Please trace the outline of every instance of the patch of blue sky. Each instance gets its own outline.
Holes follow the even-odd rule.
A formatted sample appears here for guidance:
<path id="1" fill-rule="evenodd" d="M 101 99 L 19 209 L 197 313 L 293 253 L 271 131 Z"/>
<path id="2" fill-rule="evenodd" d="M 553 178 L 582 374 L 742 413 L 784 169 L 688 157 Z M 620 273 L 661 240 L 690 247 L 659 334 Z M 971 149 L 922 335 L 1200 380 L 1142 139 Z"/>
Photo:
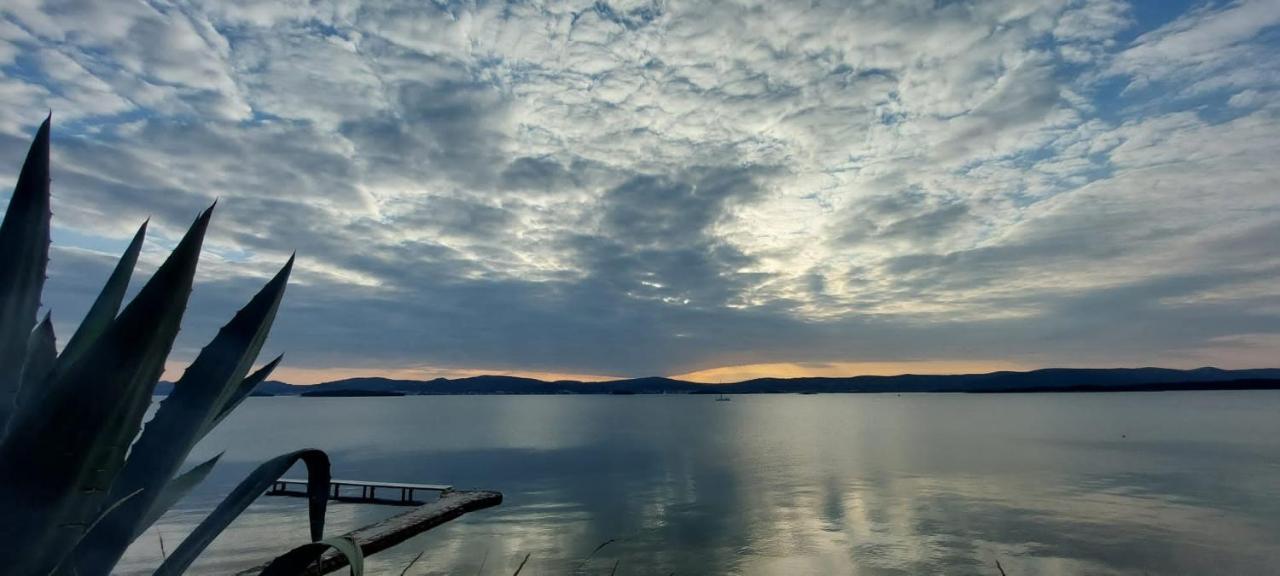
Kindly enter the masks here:
<path id="1" fill-rule="evenodd" d="M 72 247 L 117 256 L 123 253 L 132 239 L 132 233 L 115 238 L 89 234 L 57 225 L 56 221 L 51 230 L 51 241 L 54 246 Z M 147 240 L 151 241 L 150 235 Z"/>
<path id="2" fill-rule="evenodd" d="M 55 147 L 60 139 L 72 138 L 90 135 L 100 142 L 110 142 L 120 140 L 121 136 L 115 132 L 111 128 L 156 118 L 157 114 L 152 110 L 145 108 L 136 107 L 113 115 L 99 115 L 91 117 L 66 119 L 58 118 L 58 109 L 53 111 L 58 128 L 52 136 Z"/>
<path id="3" fill-rule="evenodd" d="M 216 256 L 225 261 L 237 263 L 242 263 L 250 261 L 256 253 L 245 250 L 233 248 L 222 245 L 205 244 L 203 250 Z"/>
<path id="4" fill-rule="evenodd" d="M 1131 118 L 1131 112 L 1125 94 L 1131 83 L 1131 79 L 1124 76 L 1109 76 L 1091 85 L 1089 94 L 1093 109 L 1092 116 L 1098 119 L 1113 125 L 1118 125 Z"/>
<path id="5" fill-rule="evenodd" d="M 15 55 L 13 63 L 5 66 L 0 66 L 0 71 L 7 77 L 18 79 L 31 84 L 46 85 L 51 84 L 51 80 L 35 60 L 33 52 L 22 51 Z"/>
<path id="6" fill-rule="evenodd" d="M 638 29 L 657 19 L 661 14 L 661 9 L 657 4 L 643 6 L 625 11 L 620 11 L 605 2 L 597 1 L 593 8 L 596 13 L 603 18 L 618 24 L 630 30 Z"/>
<path id="7" fill-rule="evenodd" d="M 1197 10 L 1218 10 L 1230 6 L 1234 2 L 1195 0 L 1138 0 L 1130 3 L 1130 16 L 1136 24 L 1118 33 L 1114 39 L 1122 45 L 1128 44 L 1143 34 L 1159 28 Z"/>
<path id="8" fill-rule="evenodd" d="M 1230 97 L 1237 92 L 1233 92 L 1223 93 L 1206 94 L 1184 99 L 1182 108 L 1195 112 L 1201 119 L 1210 124 L 1219 124 L 1231 121 L 1241 117 L 1249 115 L 1255 112 L 1255 106 L 1232 106 L 1228 104 Z"/>
<path id="9" fill-rule="evenodd" d="M 338 37 L 344 39 L 349 39 L 349 36 L 340 28 L 317 19 L 312 19 L 307 22 L 306 27 L 310 30 L 317 32 L 320 36 L 327 37 Z"/>
<path id="10" fill-rule="evenodd" d="M 278 115 L 258 108 L 253 108 L 250 117 L 242 122 L 247 125 L 257 125 L 283 123 L 292 121 Z"/>
<path id="11" fill-rule="evenodd" d="M 1280 26 L 1272 26 L 1261 31 L 1255 40 L 1267 47 L 1272 48 L 1280 48 Z"/>
<path id="12" fill-rule="evenodd" d="M 1253 112 L 1253 107 L 1236 107 L 1230 105 L 1230 99 L 1247 88 L 1239 86 L 1226 85 L 1200 91 L 1189 91 L 1183 81 L 1156 82 L 1144 85 L 1133 84 L 1126 78 L 1112 78 L 1105 82 L 1102 90 L 1096 93 L 1094 99 L 1098 117 L 1114 124 L 1178 112 L 1194 112 L 1203 120 L 1211 124 L 1226 122 Z"/>
<path id="13" fill-rule="evenodd" d="M 1024 207 L 1095 181 L 1104 180 L 1114 175 L 1114 168 L 1104 154 L 1095 154 L 1086 158 L 1088 165 L 1069 174 L 1054 176 L 1051 187 L 1033 193 L 1027 190 L 1013 190 L 1006 193 L 1006 197 L 1016 206 Z M 1051 144 L 1008 156 L 1000 161 L 1026 171 L 1034 171 L 1039 163 L 1053 162 L 1061 152 Z M 968 174 L 975 170 L 981 170 L 990 160 L 972 162 L 957 171 L 962 174 Z"/>
<path id="14" fill-rule="evenodd" d="M 71 247 L 116 256 L 122 254 L 132 239 L 132 233 L 119 237 L 107 237 L 89 234 L 59 226 L 55 224 L 51 231 L 51 238 L 54 246 Z M 221 245 L 208 244 L 204 247 L 204 251 L 230 262 L 248 262 L 254 257 L 254 252 Z M 176 240 L 162 238 L 156 235 L 153 228 L 148 234 L 145 248 L 167 252 L 176 246 Z"/>
<path id="15" fill-rule="evenodd" d="M 1187 110 L 1195 111 L 1204 119 L 1212 123 L 1224 122 L 1248 113 L 1249 110 L 1228 106 L 1228 100 L 1240 90 L 1229 87 L 1202 93 L 1186 93 L 1181 85 L 1163 83 L 1137 84 L 1129 77 L 1120 75 L 1102 77 L 1088 86 L 1088 95 L 1094 108 L 1092 116 L 1114 125 L 1158 115 Z M 1130 16 L 1135 23 L 1114 36 L 1117 42 L 1116 51 L 1125 49 L 1141 36 L 1195 12 L 1213 12 L 1231 7 L 1235 2 L 1193 0 L 1157 0 L 1132 2 Z M 1057 68 L 1057 76 L 1064 79 L 1094 70 L 1095 63 L 1078 63 L 1060 62 Z M 1252 41 L 1270 47 L 1280 47 L 1280 27 L 1274 27 L 1265 31 Z"/>
<path id="16" fill-rule="evenodd" d="M 155 112 L 142 108 L 134 107 L 123 112 L 112 115 L 102 114 L 87 118 L 58 118 L 58 130 L 53 133 L 54 143 L 63 138 L 102 133 L 108 127 L 153 117 Z M 47 75 L 32 53 L 24 51 L 19 53 L 12 64 L 0 67 L 0 78 L 13 78 L 32 85 L 40 86 L 55 95 L 64 96 L 61 84 Z M 52 112 L 56 116 L 60 110 L 32 110 L 27 122 L 33 130 L 43 119 L 43 113 Z"/>

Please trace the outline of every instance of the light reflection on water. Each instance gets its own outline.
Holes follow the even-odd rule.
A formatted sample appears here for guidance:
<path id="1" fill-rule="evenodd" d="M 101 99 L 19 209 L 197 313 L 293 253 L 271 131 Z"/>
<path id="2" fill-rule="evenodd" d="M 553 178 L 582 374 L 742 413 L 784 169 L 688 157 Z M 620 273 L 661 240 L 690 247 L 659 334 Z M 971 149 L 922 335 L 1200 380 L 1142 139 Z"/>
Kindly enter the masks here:
<path id="1" fill-rule="evenodd" d="M 374 398 L 252 398 L 199 447 L 193 459 L 227 451 L 213 477 L 157 527 L 170 549 L 258 461 L 298 447 L 315 446 L 331 452 L 337 477 L 450 484 L 504 491 L 504 505 L 465 517 L 370 559 L 372 569 L 396 574 L 422 549 L 428 550 L 411 574 L 477 574 L 511 574 L 526 553 L 533 554 L 524 574 L 606 574 L 619 559 L 619 574 L 996 574 L 995 559 L 1013 576 L 1070 574 L 1273 573 L 1280 562 L 1280 392 L 1197 392 L 1093 395 L 744 395 L 718 403 L 706 396 L 494 396 Z M 301 499 L 264 498 L 208 551 L 192 572 L 211 575 L 250 566 L 306 540 L 305 510 Z M 348 530 L 404 509 L 334 503 L 327 533 Z M 120 567 L 122 573 L 144 573 L 160 559 L 155 530 L 138 543 Z M 585 563 L 593 547 L 617 539 Z"/>

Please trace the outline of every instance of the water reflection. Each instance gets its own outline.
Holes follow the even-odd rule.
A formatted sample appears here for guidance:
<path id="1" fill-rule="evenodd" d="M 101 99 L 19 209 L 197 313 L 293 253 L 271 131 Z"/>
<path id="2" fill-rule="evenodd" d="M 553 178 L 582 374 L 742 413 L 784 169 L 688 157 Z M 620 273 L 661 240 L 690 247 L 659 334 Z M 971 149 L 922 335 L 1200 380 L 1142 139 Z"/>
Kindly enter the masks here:
<path id="1" fill-rule="evenodd" d="M 1272 491 L 1280 477 L 1280 427 L 1274 418 L 1280 395 L 1274 392 L 1104 395 L 968 396 L 956 395 L 841 395 L 741 397 L 725 404 L 702 397 L 475 397 L 331 399 L 254 398 L 200 447 L 198 456 L 229 450 L 214 477 L 158 526 L 171 547 L 253 463 L 284 450 L 313 444 L 332 452 L 337 476 L 456 484 L 504 491 L 503 506 L 464 518 L 371 559 L 375 570 L 399 572 L 419 550 L 429 550 L 413 574 L 477 574 L 511 574 L 526 553 L 533 554 L 525 574 L 604 574 L 620 559 L 619 574 L 995 574 L 996 558 L 1013 574 L 1267 573 L 1280 562 L 1280 509 Z M 302 501 L 267 498 L 223 536 L 196 566 L 197 573 L 221 573 L 252 564 L 306 539 Z M 337 504 L 331 509 L 331 533 L 364 524 L 400 509 Z M 143 573 L 159 559 L 158 542 L 146 537 L 127 556 L 124 572 Z M 593 547 L 615 540 L 585 563 Z"/>

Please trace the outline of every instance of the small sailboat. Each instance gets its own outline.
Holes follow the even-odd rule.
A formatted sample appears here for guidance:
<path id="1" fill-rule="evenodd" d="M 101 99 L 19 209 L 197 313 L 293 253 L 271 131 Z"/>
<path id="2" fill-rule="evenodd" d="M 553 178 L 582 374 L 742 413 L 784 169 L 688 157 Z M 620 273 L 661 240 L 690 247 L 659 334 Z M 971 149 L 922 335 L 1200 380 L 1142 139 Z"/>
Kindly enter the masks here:
<path id="1" fill-rule="evenodd" d="M 718 401 L 729 401 L 732 399 L 722 393 L 721 392 L 715 400 Z"/>

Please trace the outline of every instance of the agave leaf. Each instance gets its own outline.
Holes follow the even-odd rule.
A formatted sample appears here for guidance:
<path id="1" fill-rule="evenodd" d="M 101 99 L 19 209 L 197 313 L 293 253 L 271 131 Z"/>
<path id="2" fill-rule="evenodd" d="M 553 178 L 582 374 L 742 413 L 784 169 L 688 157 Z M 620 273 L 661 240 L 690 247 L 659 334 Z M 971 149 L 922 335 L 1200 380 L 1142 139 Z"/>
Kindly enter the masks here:
<path id="1" fill-rule="evenodd" d="M 140 489 L 144 492 L 106 521 L 106 526 L 81 547 L 82 558 L 77 561 L 78 572 L 87 575 L 108 573 L 135 536 L 146 528 L 139 525 L 152 507 L 162 488 L 171 479 L 220 412 L 220 408 L 242 382 L 266 339 L 286 286 L 293 262 L 292 257 L 273 279 L 229 322 L 201 352 L 176 383 L 173 390 L 161 404 L 155 415 L 145 426 L 111 489 L 111 496 L 118 496 Z"/>
<path id="2" fill-rule="evenodd" d="M 27 155 L 0 227 L 0 431 L 4 430 L 11 417 L 21 384 L 23 360 L 26 355 L 28 337 L 35 323 L 48 262 L 48 248 L 50 243 L 49 142 L 50 118 L 46 118 L 38 130 Z"/>
<path id="3" fill-rule="evenodd" d="M 138 495 L 141 491 L 136 491 L 118 500 L 107 506 L 87 528 L 84 534 L 87 535 L 97 528 L 102 520 L 123 504 Z M 56 574 L 61 568 L 63 563 L 69 557 L 63 557 L 49 572 L 50 575 Z M 80 538 L 73 546 L 72 550 L 82 542 L 84 538 Z"/>
<path id="4" fill-rule="evenodd" d="M 175 249 L 132 301 L 76 363 L 57 367 L 49 379 L 48 393 L 38 409 L 19 412 L 0 451 L 0 540 L 7 544 L 0 548 L 0 564 L 16 574 L 44 574 L 79 541 L 90 521 L 99 514 L 107 501 L 105 495 L 123 462 L 126 449 L 136 435 L 184 313 L 205 232 L 212 213 L 212 206 L 197 219 Z"/>
<path id="5" fill-rule="evenodd" d="M 282 354 L 241 381 L 215 418 L 209 428 L 215 427 L 252 393 L 257 386 L 266 380 L 283 359 Z"/>
<path id="6" fill-rule="evenodd" d="M 262 464 L 247 477 L 212 511 L 162 564 L 152 576 L 177 576 L 183 573 L 207 546 L 248 506 L 298 461 L 302 460 L 307 465 L 310 527 L 312 541 L 320 541 L 322 534 L 330 480 L 330 468 L 328 456 L 322 451 L 315 449 L 306 449 L 276 457 Z"/>
<path id="7" fill-rule="evenodd" d="M 56 340 L 50 314 L 46 314 L 45 318 L 30 334 L 26 359 L 23 366 L 22 383 L 18 395 L 15 410 L 23 410 L 37 402 L 44 389 L 44 381 L 53 370 L 57 357 Z"/>
<path id="8" fill-rule="evenodd" d="M 163 488 L 143 520 L 139 523 L 137 528 L 138 534 L 134 534 L 134 539 L 153 524 L 174 505 L 205 479 L 212 470 L 222 455 L 221 453 L 176 477 Z"/>
<path id="9" fill-rule="evenodd" d="M 64 348 L 58 360 L 64 366 L 69 365 L 82 356 L 92 342 L 102 335 L 116 317 L 125 296 L 132 273 L 138 259 L 149 221 L 143 223 L 116 265 L 103 288 L 83 320 Z"/>
<path id="10" fill-rule="evenodd" d="M 320 559 L 322 555 L 331 548 L 336 550 L 345 556 L 350 567 L 350 576 L 363 576 L 363 552 L 351 537 L 341 536 L 299 546 L 276 558 L 266 566 L 259 576 L 296 576 L 303 573 L 307 568 Z"/>

